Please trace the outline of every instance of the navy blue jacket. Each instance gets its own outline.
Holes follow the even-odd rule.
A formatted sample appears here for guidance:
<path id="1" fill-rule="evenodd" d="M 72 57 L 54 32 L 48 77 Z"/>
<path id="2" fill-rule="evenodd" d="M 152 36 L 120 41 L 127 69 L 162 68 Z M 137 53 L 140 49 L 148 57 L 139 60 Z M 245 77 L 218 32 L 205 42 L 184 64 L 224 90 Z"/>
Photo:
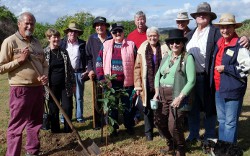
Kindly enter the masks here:
<path id="1" fill-rule="evenodd" d="M 99 34 L 95 33 L 89 36 L 87 44 L 86 43 L 86 47 L 87 61 L 88 71 L 93 70 L 95 73 L 96 69 L 96 60 L 100 50 L 102 49 L 103 45 L 103 44 L 99 38 L 98 39 L 98 35 Z M 112 39 L 112 36 L 108 30 L 107 33 L 107 37 L 105 41 L 108 40 Z"/>
<path id="2" fill-rule="evenodd" d="M 247 85 L 247 77 L 241 77 L 239 73 L 242 71 L 236 69 L 236 66 L 240 66 L 237 60 L 237 57 L 239 52 L 239 48 L 243 48 L 238 42 L 239 38 L 234 45 L 231 45 L 225 48 L 224 51 L 221 64 L 225 65 L 224 70 L 224 72 L 220 73 L 220 85 L 219 90 L 221 98 L 236 99 L 243 97 L 245 93 Z M 216 56 L 219 50 L 217 44 L 214 52 L 212 64 L 211 68 L 210 85 L 212 87 L 214 87 L 214 71 Z M 232 56 L 228 55 L 226 51 L 231 50 L 231 52 Z"/>
<path id="3" fill-rule="evenodd" d="M 83 69 L 82 69 L 84 73 L 86 70 L 87 60 L 85 48 L 86 44 L 86 41 L 79 39 L 78 38 L 79 47 L 80 55 L 80 59 Z M 68 40 L 66 36 L 65 38 L 62 39 L 60 43 L 60 47 L 63 49 L 66 49 L 67 48 L 67 44 Z"/>

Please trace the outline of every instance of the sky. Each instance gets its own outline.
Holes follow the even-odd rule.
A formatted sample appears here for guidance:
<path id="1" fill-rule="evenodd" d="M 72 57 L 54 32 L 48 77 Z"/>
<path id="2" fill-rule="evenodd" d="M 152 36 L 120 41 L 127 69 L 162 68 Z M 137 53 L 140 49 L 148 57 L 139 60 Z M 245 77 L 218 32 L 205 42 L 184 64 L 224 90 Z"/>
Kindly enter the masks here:
<path id="1" fill-rule="evenodd" d="M 137 11 L 142 10 L 146 14 L 147 20 L 147 27 L 155 26 L 159 28 L 172 27 L 176 27 L 175 20 L 178 12 L 183 11 L 188 12 L 189 18 L 193 18 L 189 14 L 196 12 L 197 6 L 205 0 L 0 0 L 0 5 L 4 5 L 12 12 L 17 16 L 21 13 L 27 11 L 32 12 L 35 16 L 38 22 L 45 23 L 54 24 L 56 20 L 60 17 L 67 15 L 73 15 L 78 12 L 87 12 L 95 16 L 102 16 L 107 18 L 108 22 L 112 21 L 129 20 L 134 20 L 134 15 Z M 241 22 L 246 19 L 250 19 L 250 0 L 209 0 L 205 2 L 207 2 L 211 5 L 212 11 L 217 14 L 217 19 L 213 22 L 218 22 L 219 18 L 222 13 L 231 13 L 235 15 L 237 22 Z M 191 28 L 195 27 L 195 20 L 190 20 L 190 26 Z"/>

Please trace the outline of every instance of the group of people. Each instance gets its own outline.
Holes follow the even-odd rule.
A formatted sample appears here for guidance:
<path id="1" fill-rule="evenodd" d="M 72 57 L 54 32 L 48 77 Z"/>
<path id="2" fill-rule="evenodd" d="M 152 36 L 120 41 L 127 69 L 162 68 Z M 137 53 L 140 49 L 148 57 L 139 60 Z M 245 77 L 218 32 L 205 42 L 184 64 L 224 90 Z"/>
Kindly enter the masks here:
<path id="1" fill-rule="evenodd" d="M 6 156 L 21 155 L 22 133 L 26 127 L 27 134 L 26 147 L 27 155 L 38 155 L 40 147 L 38 135 L 42 124 L 42 119 L 45 97 L 49 105 L 49 112 L 51 116 L 51 133 L 60 133 L 60 123 L 59 110 L 46 89 L 44 97 L 44 85 L 48 85 L 62 105 L 64 111 L 72 120 L 73 94 L 76 100 L 76 118 L 78 123 L 84 123 L 83 112 L 83 103 L 84 81 L 90 79 L 95 82 L 104 80 L 106 75 L 117 75 L 116 79 L 111 81 L 111 87 L 115 89 L 124 89 L 131 97 L 133 89 L 141 97 L 144 117 L 145 136 L 147 141 L 153 140 L 153 127 L 157 128 L 160 134 L 166 141 L 166 147 L 160 150 L 163 154 L 170 153 L 176 150 L 176 156 L 186 156 L 186 142 L 192 142 L 200 139 L 200 111 L 204 112 L 204 125 L 205 131 L 203 139 L 214 138 L 227 142 L 236 143 L 237 139 L 238 122 L 246 89 L 248 72 L 250 68 L 250 60 L 248 48 L 249 40 L 245 36 L 239 37 L 235 30 L 243 24 L 236 22 L 235 16 L 229 13 L 222 14 L 218 23 L 212 24 L 217 15 L 211 11 L 209 3 L 204 2 L 198 5 L 196 12 L 190 14 L 196 22 L 197 26 L 194 30 L 190 30 L 187 26 L 190 20 L 186 11 L 178 13 L 176 21 L 178 29 L 169 30 L 169 35 L 164 44 L 160 43 L 158 27 L 146 27 L 146 15 L 141 11 L 137 12 L 134 17 L 136 28 L 126 38 L 124 34 L 125 27 L 119 23 L 108 24 L 105 17 L 98 16 L 93 20 L 93 27 L 96 32 L 89 37 L 87 42 L 78 38 L 83 32 L 76 23 L 70 23 L 68 27 L 64 32 L 66 36 L 60 40 L 61 34 L 56 30 L 51 28 L 47 30 L 45 34 L 50 44 L 43 50 L 38 40 L 32 36 L 35 26 L 36 18 L 29 12 L 23 12 L 18 19 L 18 31 L 3 41 L 0 54 L 0 74 L 8 73 L 10 88 L 10 119 L 7 134 L 7 149 Z M 131 110 L 130 97 L 123 97 L 121 101 L 125 104 L 124 117 L 124 125 L 130 135 L 134 135 L 135 115 Z M 96 122 L 94 127 L 100 127 L 102 121 L 99 110 L 95 109 Z M 189 135 L 185 140 L 184 133 L 184 117 L 188 118 Z M 151 98 L 158 102 L 158 108 L 154 111 L 150 106 Z M 118 121 L 118 110 L 111 110 L 109 115 Z M 63 132 L 68 133 L 72 131 L 65 121 Z M 119 125 L 115 123 L 112 135 L 117 136 Z M 215 131 L 216 119 L 219 123 L 218 138 Z M 102 88 L 98 87 L 97 92 L 102 94 Z M 34 69 L 34 64 L 38 70 Z"/>

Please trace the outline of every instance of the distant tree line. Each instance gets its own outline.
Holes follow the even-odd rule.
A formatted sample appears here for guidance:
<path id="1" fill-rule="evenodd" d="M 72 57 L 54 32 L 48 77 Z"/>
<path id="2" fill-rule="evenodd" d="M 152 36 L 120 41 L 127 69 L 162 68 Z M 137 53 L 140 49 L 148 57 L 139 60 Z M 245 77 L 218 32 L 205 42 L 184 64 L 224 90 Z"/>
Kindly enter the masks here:
<path id="1" fill-rule="evenodd" d="M 47 39 L 45 38 L 45 34 L 44 34 L 48 28 L 54 28 L 56 29 L 60 32 L 62 37 L 65 35 L 63 31 L 67 28 L 69 23 L 72 22 L 77 22 L 85 33 L 79 37 L 87 41 L 89 35 L 95 32 L 94 28 L 92 27 L 93 21 L 95 17 L 89 13 L 87 12 L 79 12 L 73 15 L 65 15 L 61 17 L 58 18 L 54 24 L 45 23 L 41 23 L 37 22 L 36 25 L 34 36 L 39 39 L 44 47 L 47 45 Z M 9 9 L 4 6 L 0 6 L 0 45 L 4 39 L 17 31 L 17 18 Z M 241 36 L 244 35 L 249 37 L 250 35 L 250 19 L 246 19 L 248 20 L 243 21 L 243 25 L 241 28 L 237 29 L 237 33 Z M 123 24 L 125 28 L 125 36 L 127 36 L 129 32 L 130 32 L 136 28 L 136 27 L 133 20 L 129 21 L 109 21 L 110 24 L 117 22 L 119 22 Z M 168 32 L 170 28 L 160 28 L 160 32 L 161 34 L 160 38 L 162 41 L 166 38 L 168 37 Z"/>
<path id="2" fill-rule="evenodd" d="M 70 22 L 77 22 L 80 26 L 84 32 L 80 37 L 82 39 L 87 40 L 90 35 L 91 34 L 95 32 L 94 28 L 92 27 L 93 21 L 95 17 L 89 13 L 85 12 L 79 12 L 73 15 L 65 15 L 61 17 L 58 18 L 54 24 L 45 23 L 41 23 L 37 22 L 36 27 L 34 32 L 34 36 L 39 39 L 44 47 L 47 45 L 47 39 L 45 38 L 45 34 L 44 34 L 48 28 L 54 28 L 60 32 L 62 37 L 65 35 L 64 32 Z M 0 45 L 4 39 L 17 31 L 17 18 L 13 13 L 9 11 L 9 9 L 4 6 L 0 6 Z M 136 27 L 133 20 L 129 21 L 107 21 L 111 24 L 117 22 L 119 22 L 123 24 L 125 28 L 125 36 L 134 29 L 136 28 Z"/>

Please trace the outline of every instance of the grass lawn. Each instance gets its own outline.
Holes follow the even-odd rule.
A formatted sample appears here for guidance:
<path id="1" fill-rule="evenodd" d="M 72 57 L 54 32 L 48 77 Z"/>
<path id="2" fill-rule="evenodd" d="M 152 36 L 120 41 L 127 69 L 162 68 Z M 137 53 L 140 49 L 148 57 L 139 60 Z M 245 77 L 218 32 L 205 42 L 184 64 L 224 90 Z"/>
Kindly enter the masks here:
<path id="1" fill-rule="evenodd" d="M 91 82 L 87 81 L 85 88 L 85 94 L 84 115 L 87 120 L 84 125 L 80 125 L 73 120 L 73 124 L 79 132 L 81 137 L 83 140 L 88 137 L 92 138 L 101 149 L 102 151 L 102 155 L 131 155 L 138 156 L 142 155 L 153 156 L 160 155 L 159 149 L 163 148 L 165 144 L 164 140 L 159 137 L 157 129 L 154 129 L 154 133 L 155 135 L 154 140 L 150 142 L 146 142 L 144 136 L 144 126 L 142 120 L 135 128 L 136 133 L 133 137 L 126 134 L 124 126 L 120 124 L 119 137 L 115 138 L 108 138 L 108 146 L 105 145 L 105 141 L 101 143 L 101 135 L 100 130 L 97 131 L 92 129 L 92 107 L 91 103 L 92 99 L 91 90 Z M 9 91 L 9 87 L 7 79 L 7 74 L 3 75 L 0 75 L 0 155 L 4 155 L 6 151 L 6 132 L 8 124 L 9 112 L 8 103 Z M 239 146 L 243 148 L 244 152 L 244 155 L 250 155 L 250 103 L 250 99 L 249 86 L 247 92 L 245 96 L 244 105 L 242 109 L 242 113 L 240 118 L 239 129 Z M 71 149 L 66 149 L 66 145 L 63 147 L 58 148 L 54 145 L 60 143 L 60 138 L 53 140 L 53 137 L 49 138 L 43 136 L 49 136 L 50 131 L 41 131 L 41 149 L 44 150 L 51 151 L 46 155 L 75 155 L 73 154 L 69 154 Z M 189 148 L 187 155 L 190 156 L 205 156 L 199 146 L 199 143 Z M 56 143 L 52 145 L 48 145 L 47 139 L 50 139 Z M 22 149 L 22 153 L 25 153 L 24 149 Z M 184 134 L 187 135 L 188 131 Z M 201 134 L 204 132 L 201 130 Z"/>

